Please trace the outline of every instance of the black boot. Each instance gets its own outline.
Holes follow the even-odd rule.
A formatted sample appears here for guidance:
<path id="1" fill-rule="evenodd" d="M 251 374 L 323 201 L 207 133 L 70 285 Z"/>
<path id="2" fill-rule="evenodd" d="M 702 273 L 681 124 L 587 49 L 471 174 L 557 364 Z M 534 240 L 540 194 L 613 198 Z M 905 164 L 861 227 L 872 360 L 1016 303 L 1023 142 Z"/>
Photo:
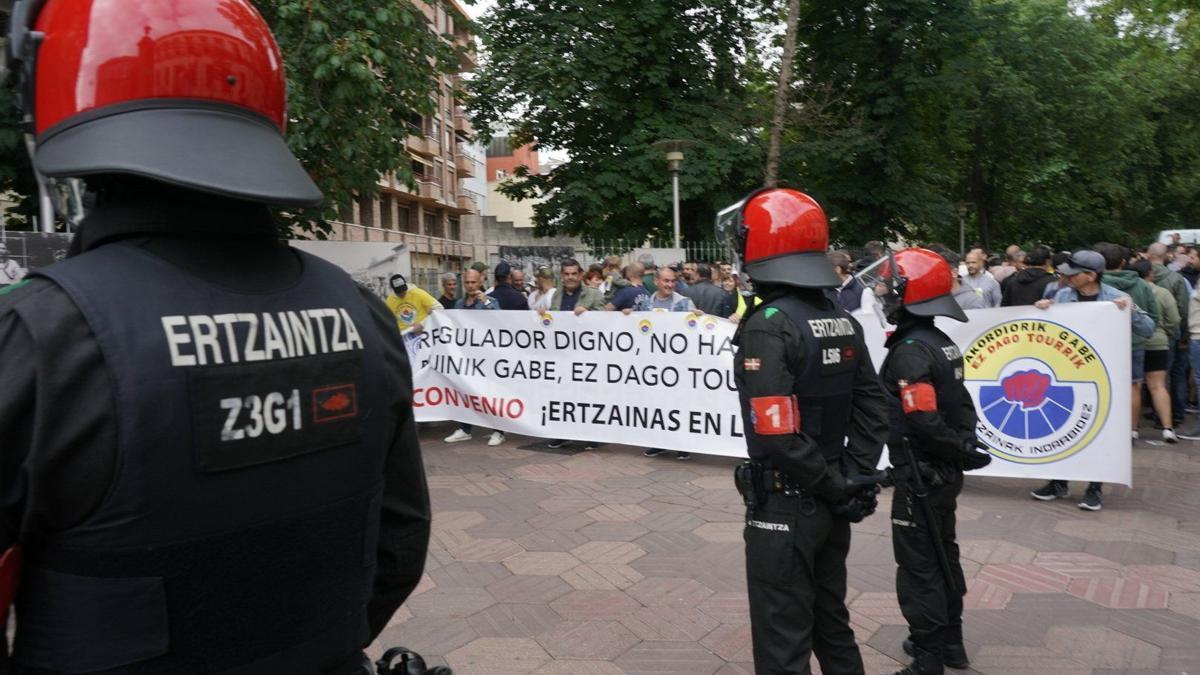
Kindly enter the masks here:
<path id="1" fill-rule="evenodd" d="M 943 646 L 943 662 L 946 667 L 957 669 L 966 669 L 970 667 L 970 662 L 962 642 L 950 645 Z M 902 642 L 903 651 L 910 656 L 914 656 L 914 646 L 911 639 L 907 639 Z"/>
<path id="2" fill-rule="evenodd" d="M 912 663 L 903 669 L 893 674 L 895 675 L 944 675 L 944 668 L 942 659 L 939 655 L 914 647 L 915 655 Z"/>

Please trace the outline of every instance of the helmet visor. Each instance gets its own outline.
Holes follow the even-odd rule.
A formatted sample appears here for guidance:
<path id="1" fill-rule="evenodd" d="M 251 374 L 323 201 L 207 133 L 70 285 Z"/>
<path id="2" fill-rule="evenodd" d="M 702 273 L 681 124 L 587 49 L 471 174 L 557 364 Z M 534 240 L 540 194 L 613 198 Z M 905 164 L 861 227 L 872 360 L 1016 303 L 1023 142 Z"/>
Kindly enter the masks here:
<path id="1" fill-rule="evenodd" d="M 717 213 L 715 225 L 715 237 L 717 242 L 732 251 L 734 259 L 733 263 L 736 268 L 741 269 L 743 265 L 742 261 L 744 230 L 742 219 L 742 210 L 748 199 L 743 199 L 723 209 Z"/>

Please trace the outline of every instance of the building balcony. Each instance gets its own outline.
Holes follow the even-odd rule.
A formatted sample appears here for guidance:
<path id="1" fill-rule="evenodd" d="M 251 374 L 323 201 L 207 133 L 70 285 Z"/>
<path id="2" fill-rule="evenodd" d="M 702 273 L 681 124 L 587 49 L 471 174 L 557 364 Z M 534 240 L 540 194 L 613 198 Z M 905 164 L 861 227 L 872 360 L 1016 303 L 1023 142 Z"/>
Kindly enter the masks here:
<path id="1" fill-rule="evenodd" d="M 456 34 L 456 43 L 458 58 L 459 68 L 461 72 L 472 72 L 476 69 L 478 62 L 478 56 L 473 42 L 468 34 Z"/>
<path id="2" fill-rule="evenodd" d="M 406 142 L 406 147 L 409 151 L 421 156 L 439 156 L 441 153 L 441 145 L 438 140 L 427 136 L 413 134 L 407 137 Z"/>
<path id="3" fill-rule="evenodd" d="M 476 175 L 475 159 L 465 155 L 460 154 L 455 157 L 455 167 L 460 177 L 465 177 L 470 178 Z"/>
<path id="4" fill-rule="evenodd" d="M 471 258 L 476 256 L 473 244 L 446 238 L 390 229 L 367 226 L 339 221 L 330 221 L 331 229 L 329 238 L 333 240 L 363 242 L 386 242 L 406 245 L 411 253 L 456 258 Z"/>
<path id="5" fill-rule="evenodd" d="M 442 186 L 436 182 L 423 180 L 418 179 L 417 188 L 414 194 L 421 200 L 435 203 L 442 202 L 444 191 Z"/>
<path id="6" fill-rule="evenodd" d="M 478 203 L 474 197 L 468 194 L 460 193 L 456 199 L 456 205 L 459 210 L 471 213 L 478 213 L 479 209 Z"/>
<path id="7" fill-rule="evenodd" d="M 468 139 L 474 138 L 475 134 L 473 127 L 462 109 L 459 108 L 455 110 L 454 123 L 454 132 L 461 137 Z"/>

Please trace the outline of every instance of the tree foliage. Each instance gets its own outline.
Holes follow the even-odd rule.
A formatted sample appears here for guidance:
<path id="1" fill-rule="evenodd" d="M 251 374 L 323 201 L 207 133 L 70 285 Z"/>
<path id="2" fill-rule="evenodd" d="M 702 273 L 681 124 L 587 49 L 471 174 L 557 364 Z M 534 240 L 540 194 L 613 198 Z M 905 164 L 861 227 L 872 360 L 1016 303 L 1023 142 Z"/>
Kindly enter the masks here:
<path id="1" fill-rule="evenodd" d="M 415 114 L 433 114 L 437 75 L 457 71 L 457 58 L 450 44 L 430 29 L 426 16 L 409 0 L 369 3 L 353 0 L 252 0 L 272 28 L 285 58 L 289 85 L 289 145 L 326 195 L 322 207 L 288 216 L 296 224 L 322 223 L 327 218 L 335 217 L 337 205 L 348 203 L 357 195 L 376 193 L 379 175 L 394 172 L 400 181 L 411 181 L 411 163 L 404 143 Z"/>
<path id="2" fill-rule="evenodd" d="M 426 16 L 409 0 L 369 3 L 352 0 L 252 0 L 271 27 L 284 56 L 288 83 L 289 109 L 288 144 L 325 194 L 325 203 L 320 208 L 282 213 L 285 223 L 322 230 L 326 218 L 335 217 L 337 205 L 348 203 L 360 194 L 374 194 L 380 174 L 394 172 L 399 180 L 411 180 L 410 162 L 404 145 L 413 115 L 432 113 L 436 76 L 457 70 L 457 57 L 451 44 L 430 29 Z M 11 90 L 5 89 L 0 99 L 6 120 L 0 132 L 0 188 L 27 197 L 36 190 L 13 107 Z M 31 212 L 33 200 L 25 199 L 24 212 Z"/>
<path id="3" fill-rule="evenodd" d="M 1101 239 L 1137 242 L 1159 229 L 1193 226 L 1200 195 L 1200 101 L 1195 0 L 1114 0 L 1070 5 L 1059 0 L 804 0 L 782 152 L 780 182 L 811 192 L 833 217 L 833 238 L 848 244 L 879 238 L 957 242 L 960 214 L 966 214 L 968 243 L 1078 245 Z M 669 222 L 669 193 L 660 155 L 648 143 L 662 137 L 691 137 L 700 143 L 684 165 L 685 232 L 705 236 L 712 208 L 731 202 L 760 181 L 778 64 L 763 57 L 761 16 L 782 24 L 783 0 L 764 1 L 763 6 L 700 0 L 664 0 L 652 3 L 502 0 L 483 23 L 491 60 L 472 86 L 478 128 L 507 123 L 518 138 L 568 152 L 571 160 L 547 176 L 523 176 L 503 189 L 517 198 L 545 197 L 536 209 L 539 231 L 603 236 L 663 233 Z"/>
<path id="4" fill-rule="evenodd" d="M 500 0 L 480 24 L 488 61 L 469 86 L 473 122 L 482 133 L 507 128 L 515 143 L 535 142 L 542 149 L 567 150 L 571 160 L 544 176 L 522 173 L 502 187 L 503 192 L 518 199 L 545 198 L 534 206 L 537 232 L 578 234 L 593 239 L 619 237 L 635 240 L 670 233 L 671 191 L 664 154 L 652 145 L 663 139 L 692 139 L 699 142 L 687 150 L 681 177 L 681 201 L 689 239 L 709 233 L 715 211 L 743 195 L 745 190 L 761 181 L 763 149 L 759 131 L 766 126 L 756 103 L 770 88 L 753 86 L 762 79 L 754 52 L 756 3 L 721 0 L 660 0 L 653 2 L 577 0 Z"/>

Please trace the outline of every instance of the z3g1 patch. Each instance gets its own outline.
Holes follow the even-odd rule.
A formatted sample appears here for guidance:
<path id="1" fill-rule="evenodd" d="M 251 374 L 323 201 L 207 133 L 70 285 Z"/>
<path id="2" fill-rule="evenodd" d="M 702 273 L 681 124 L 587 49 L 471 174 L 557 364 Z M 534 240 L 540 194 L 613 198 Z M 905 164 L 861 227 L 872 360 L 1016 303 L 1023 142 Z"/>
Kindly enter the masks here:
<path id="1" fill-rule="evenodd" d="M 356 442 L 361 436 L 358 394 L 362 352 L 348 352 L 282 360 L 197 367 L 187 371 L 197 471 L 218 472 L 284 460 L 329 448 Z"/>

